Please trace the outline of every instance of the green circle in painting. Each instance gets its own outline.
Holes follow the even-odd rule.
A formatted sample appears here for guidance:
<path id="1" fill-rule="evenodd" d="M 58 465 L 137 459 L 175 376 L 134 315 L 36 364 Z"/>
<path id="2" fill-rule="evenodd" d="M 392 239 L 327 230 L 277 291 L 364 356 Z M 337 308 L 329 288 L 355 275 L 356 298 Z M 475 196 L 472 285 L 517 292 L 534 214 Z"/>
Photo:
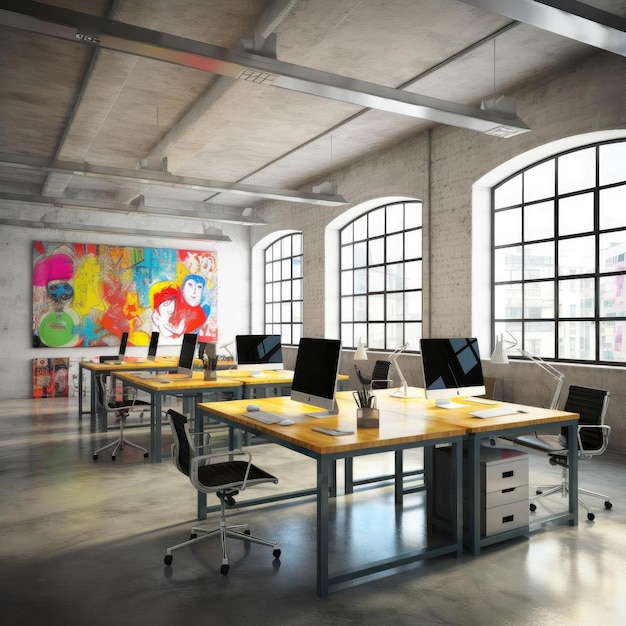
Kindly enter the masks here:
<path id="1" fill-rule="evenodd" d="M 74 331 L 75 322 L 70 315 L 65 312 L 48 312 L 41 321 L 38 328 L 39 336 L 45 345 L 52 347 L 61 347 L 74 344 L 76 340 L 76 335 Z"/>

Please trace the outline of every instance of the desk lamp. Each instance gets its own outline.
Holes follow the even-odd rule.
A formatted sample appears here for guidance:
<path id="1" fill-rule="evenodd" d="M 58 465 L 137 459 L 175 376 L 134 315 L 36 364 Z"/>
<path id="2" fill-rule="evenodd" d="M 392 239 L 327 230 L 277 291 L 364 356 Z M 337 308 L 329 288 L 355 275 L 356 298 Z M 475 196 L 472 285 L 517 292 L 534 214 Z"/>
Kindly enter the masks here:
<path id="1" fill-rule="evenodd" d="M 397 358 L 409 347 L 409 343 L 407 342 L 399 348 L 392 352 L 388 359 L 392 363 L 400 381 L 400 386 L 394 391 L 390 395 L 394 397 L 406 398 L 411 397 L 417 397 L 419 394 L 413 391 L 409 391 L 407 382 L 397 362 Z"/>
<path id="2" fill-rule="evenodd" d="M 521 348 L 517 347 L 517 341 L 513 335 L 507 331 L 507 333 L 512 338 L 506 342 L 510 345 L 505 346 L 504 334 L 499 334 L 496 338 L 496 345 L 491 357 L 491 363 L 496 364 L 508 364 L 509 360 L 507 354 L 507 350 L 514 348 L 523 356 L 539 366 L 557 381 L 556 389 L 551 403 L 549 409 L 557 409 L 562 388 L 565 378 L 564 374 L 539 357 L 533 355 Z"/>
<path id="3" fill-rule="evenodd" d="M 359 339 L 354 357 L 354 361 L 364 361 L 368 360 L 368 357 L 366 349 L 360 337 Z"/>

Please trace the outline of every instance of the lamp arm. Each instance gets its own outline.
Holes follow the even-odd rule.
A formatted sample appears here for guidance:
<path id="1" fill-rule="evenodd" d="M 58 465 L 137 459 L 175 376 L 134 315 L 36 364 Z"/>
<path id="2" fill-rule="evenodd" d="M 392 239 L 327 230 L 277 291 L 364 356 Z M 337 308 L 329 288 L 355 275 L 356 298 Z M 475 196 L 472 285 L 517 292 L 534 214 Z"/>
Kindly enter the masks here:
<path id="1" fill-rule="evenodd" d="M 394 368 L 398 376 L 400 383 L 399 388 L 401 388 L 404 395 L 406 396 L 408 388 L 408 385 L 406 380 L 402 373 L 402 372 L 397 362 L 397 357 L 399 353 L 393 359 L 392 361 Z"/>
<path id="2" fill-rule="evenodd" d="M 521 348 L 517 348 L 521 355 L 535 363 L 545 371 L 557 381 L 556 389 L 549 409 L 556 409 L 557 407 L 565 377 L 565 375 L 553 366 L 542 359 L 531 354 Z"/>

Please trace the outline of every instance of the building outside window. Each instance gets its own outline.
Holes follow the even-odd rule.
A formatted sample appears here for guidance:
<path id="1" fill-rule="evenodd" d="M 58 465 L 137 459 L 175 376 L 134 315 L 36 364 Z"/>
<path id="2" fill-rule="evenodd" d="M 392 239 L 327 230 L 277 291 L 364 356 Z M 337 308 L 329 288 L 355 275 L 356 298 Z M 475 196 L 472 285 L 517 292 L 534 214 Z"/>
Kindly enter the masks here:
<path id="1" fill-rule="evenodd" d="M 410 350 L 417 350 L 422 333 L 422 203 L 418 201 L 404 201 L 378 207 L 365 213 L 343 227 L 340 232 L 340 325 L 343 348 L 355 348 L 360 339 L 370 349 L 395 350 L 408 341 Z"/>
<path id="2" fill-rule="evenodd" d="M 508 178 L 492 190 L 493 221 L 492 272 L 493 279 L 492 316 L 495 335 L 508 330 L 525 350 L 543 358 L 575 362 L 623 364 L 626 360 L 623 338 L 626 325 L 626 302 L 623 289 L 626 266 L 626 141 L 621 140 L 590 145 L 563 153 L 534 164 Z"/>
<path id="3" fill-rule="evenodd" d="M 265 315 L 264 320 L 265 334 L 280 334 L 282 343 L 289 345 L 297 345 L 302 335 L 303 317 L 302 319 L 303 299 L 302 272 L 302 233 L 292 233 L 278 239 L 268 246 L 264 251 L 265 267 Z"/>

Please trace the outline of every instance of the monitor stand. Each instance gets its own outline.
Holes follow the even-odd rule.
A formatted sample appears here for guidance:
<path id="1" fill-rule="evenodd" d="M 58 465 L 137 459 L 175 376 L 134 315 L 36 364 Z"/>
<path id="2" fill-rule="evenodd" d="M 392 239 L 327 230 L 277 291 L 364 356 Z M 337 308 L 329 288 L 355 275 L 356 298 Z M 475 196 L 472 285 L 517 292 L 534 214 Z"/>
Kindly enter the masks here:
<path id="1" fill-rule="evenodd" d="M 408 389 L 408 384 L 404 383 L 389 395 L 392 397 L 403 398 L 411 398 L 420 397 L 421 394 L 419 392 Z"/>
<path id="2" fill-rule="evenodd" d="M 335 399 L 333 408 L 331 410 L 315 412 L 310 412 L 305 414 L 306 416 L 314 418 L 318 418 L 333 417 L 337 415 L 339 411 L 338 406 Z"/>
<path id="3" fill-rule="evenodd" d="M 465 408 L 469 405 L 453 402 L 447 399 L 439 399 L 441 400 L 436 400 L 436 404 L 437 408 L 450 409 L 454 409 Z"/>

